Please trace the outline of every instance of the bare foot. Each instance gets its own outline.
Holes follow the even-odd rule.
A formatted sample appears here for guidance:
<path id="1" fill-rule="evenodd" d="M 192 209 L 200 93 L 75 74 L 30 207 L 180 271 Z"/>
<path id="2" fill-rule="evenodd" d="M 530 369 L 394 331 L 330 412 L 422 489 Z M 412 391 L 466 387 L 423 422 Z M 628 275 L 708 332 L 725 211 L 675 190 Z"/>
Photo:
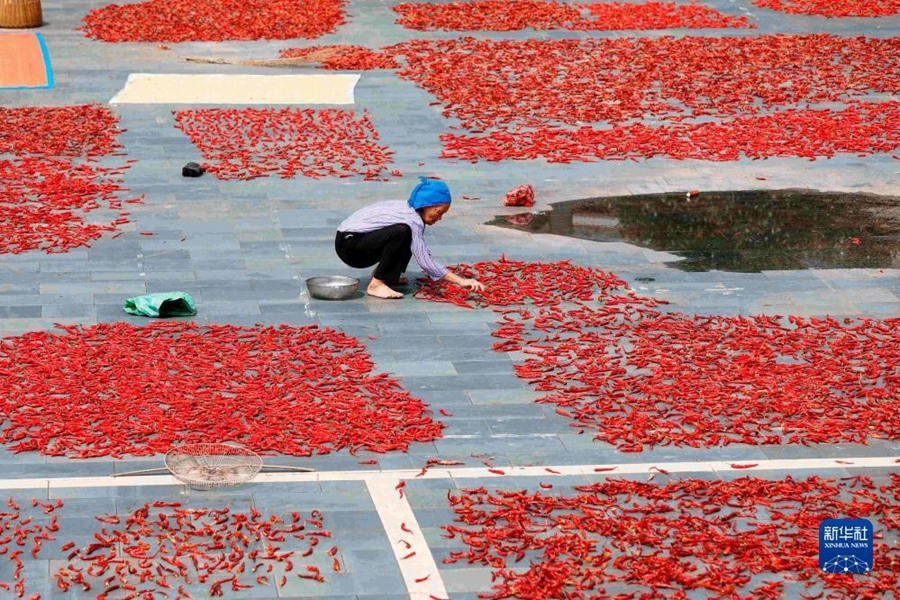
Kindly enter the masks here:
<path id="1" fill-rule="evenodd" d="M 394 282 L 392 282 L 388 285 L 398 285 L 403 286 L 409 284 L 409 279 L 405 276 L 401 276 Z M 375 270 L 373 270 L 372 277 L 372 282 L 380 282 L 386 285 L 386 282 L 381 280 L 374 277 Z"/>
<path id="2" fill-rule="evenodd" d="M 368 295 L 378 298 L 387 299 L 399 299 L 403 297 L 403 294 L 392 289 L 385 283 L 379 280 L 373 279 L 369 284 L 366 291 Z"/>

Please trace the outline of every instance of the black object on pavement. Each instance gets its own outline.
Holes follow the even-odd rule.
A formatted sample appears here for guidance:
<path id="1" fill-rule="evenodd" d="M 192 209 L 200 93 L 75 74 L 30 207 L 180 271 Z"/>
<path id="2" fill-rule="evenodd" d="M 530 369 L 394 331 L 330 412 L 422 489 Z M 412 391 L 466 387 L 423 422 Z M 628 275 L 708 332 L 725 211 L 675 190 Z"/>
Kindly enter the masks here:
<path id="1" fill-rule="evenodd" d="M 193 162 L 189 162 L 183 167 L 182 172 L 183 177 L 200 177 L 205 171 L 202 166 L 197 163 Z"/>

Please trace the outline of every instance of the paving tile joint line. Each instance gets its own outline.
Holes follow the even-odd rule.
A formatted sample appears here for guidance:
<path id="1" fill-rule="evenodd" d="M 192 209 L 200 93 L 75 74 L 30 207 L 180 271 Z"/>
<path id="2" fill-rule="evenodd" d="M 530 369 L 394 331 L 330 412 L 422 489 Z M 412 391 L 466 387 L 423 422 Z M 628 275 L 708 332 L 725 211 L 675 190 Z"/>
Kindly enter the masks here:
<path id="1" fill-rule="evenodd" d="M 434 557 L 419 526 L 413 510 L 405 496 L 401 496 L 397 486 L 398 480 L 381 477 L 372 477 L 365 480 L 370 495 L 392 548 L 408 591 L 412 597 L 426 597 L 447 598 L 447 592 Z"/>
<path id="2" fill-rule="evenodd" d="M 395 485 L 400 480 L 523 477 L 544 477 L 605 474 L 610 475 L 658 472 L 662 470 L 672 473 L 707 472 L 753 473 L 754 471 L 799 469 L 900 467 L 900 456 L 875 457 L 817 458 L 763 460 L 652 462 L 615 464 L 557 465 L 518 467 L 505 467 L 498 469 L 460 467 L 430 469 L 420 476 L 421 470 L 411 469 L 375 471 L 328 471 L 305 473 L 278 473 L 257 475 L 253 483 L 309 482 L 330 481 L 357 481 L 378 483 L 391 482 Z M 46 487 L 50 489 L 180 485 L 174 477 L 164 476 L 43 478 L 17 479 L 0 479 L 0 489 L 24 489 Z"/>

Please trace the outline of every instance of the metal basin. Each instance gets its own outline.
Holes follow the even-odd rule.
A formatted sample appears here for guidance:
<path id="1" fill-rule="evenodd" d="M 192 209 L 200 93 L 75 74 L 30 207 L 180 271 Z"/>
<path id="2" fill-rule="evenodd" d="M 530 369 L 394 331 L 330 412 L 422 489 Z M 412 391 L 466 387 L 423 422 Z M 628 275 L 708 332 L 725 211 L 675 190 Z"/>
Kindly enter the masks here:
<path id="1" fill-rule="evenodd" d="M 328 276 L 326 277 L 314 277 L 306 280 L 307 287 L 311 296 L 315 298 L 326 300 L 345 300 L 350 298 L 358 291 L 359 285 L 359 279 L 341 276 Z"/>

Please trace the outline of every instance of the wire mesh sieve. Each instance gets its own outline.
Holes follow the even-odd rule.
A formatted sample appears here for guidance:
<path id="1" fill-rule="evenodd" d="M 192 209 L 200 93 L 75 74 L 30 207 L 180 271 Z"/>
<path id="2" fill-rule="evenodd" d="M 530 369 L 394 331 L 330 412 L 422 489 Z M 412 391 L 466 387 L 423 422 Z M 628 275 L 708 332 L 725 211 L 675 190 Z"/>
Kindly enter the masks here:
<path id="1" fill-rule="evenodd" d="M 245 448 L 222 443 L 202 443 L 182 446 L 171 449 L 165 456 L 165 466 L 175 478 L 194 489 L 209 490 L 238 485 L 249 481 L 259 473 L 263 465 L 262 459 L 254 452 Z"/>

